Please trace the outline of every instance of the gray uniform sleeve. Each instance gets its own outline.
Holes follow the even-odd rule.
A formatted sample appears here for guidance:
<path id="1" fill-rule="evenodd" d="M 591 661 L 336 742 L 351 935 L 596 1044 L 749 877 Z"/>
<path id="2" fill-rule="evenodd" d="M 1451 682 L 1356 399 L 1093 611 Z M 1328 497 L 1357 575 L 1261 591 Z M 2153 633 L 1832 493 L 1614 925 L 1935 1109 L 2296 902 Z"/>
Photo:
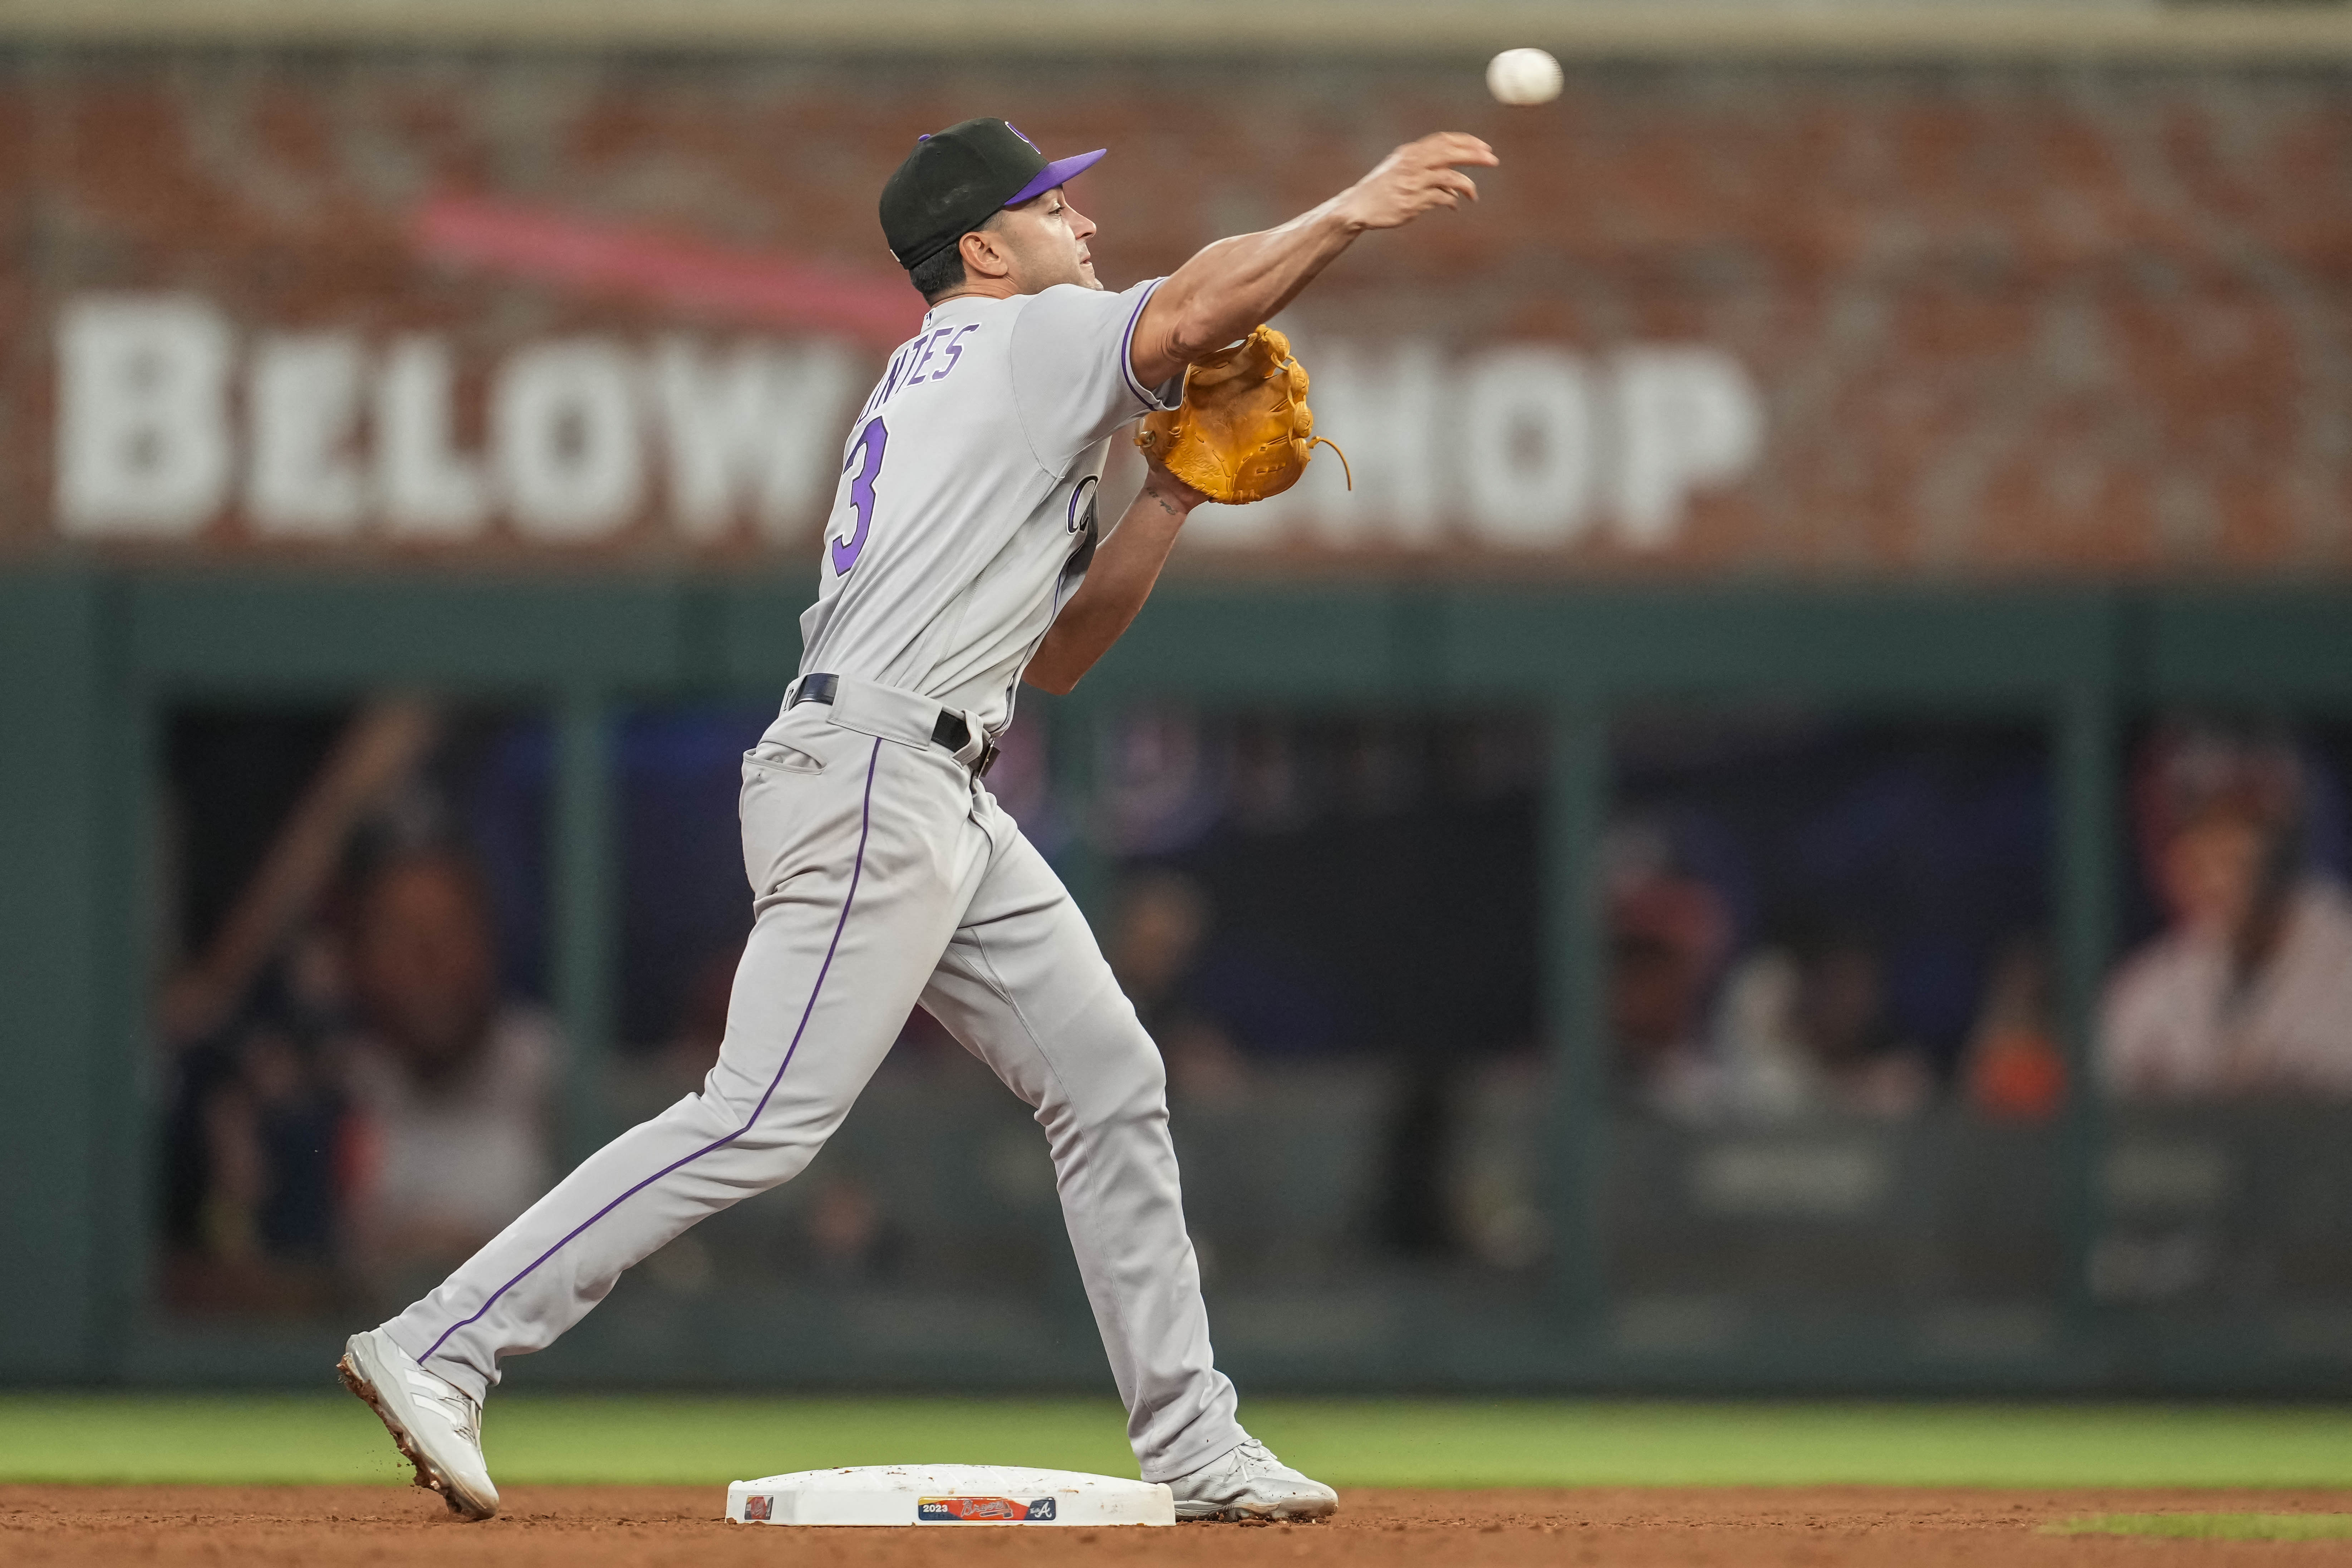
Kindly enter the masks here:
<path id="1" fill-rule="evenodd" d="M 1071 460 L 1121 425 L 1148 411 L 1176 406 L 1181 382 L 1148 389 L 1135 381 L 1129 342 L 1146 301 L 1161 280 L 1154 279 L 1118 293 L 1059 284 L 1028 299 L 1014 326 L 1009 350 L 1013 391 L 1022 426 L 1040 463 L 1058 476 Z"/>

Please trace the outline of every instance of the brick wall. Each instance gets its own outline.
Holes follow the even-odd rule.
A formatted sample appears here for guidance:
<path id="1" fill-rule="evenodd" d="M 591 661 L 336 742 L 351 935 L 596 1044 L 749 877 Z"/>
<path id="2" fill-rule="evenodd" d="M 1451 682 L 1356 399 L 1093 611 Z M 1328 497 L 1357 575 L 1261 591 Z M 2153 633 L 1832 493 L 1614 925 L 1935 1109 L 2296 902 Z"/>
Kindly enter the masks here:
<path id="1" fill-rule="evenodd" d="M 1198 568 L 1864 576 L 2334 575 L 2352 567 L 2352 106 L 2343 73 L 2244 68 L 1632 66 L 1573 69 L 1564 99 L 1538 110 L 1496 107 L 1468 66 L 862 62 L 204 53 L 18 56 L 1 63 L 0 544 L 12 553 L 93 549 L 178 559 L 239 552 L 341 560 L 799 559 L 814 545 L 845 423 L 887 343 L 897 282 L 874 226 L 874 193 L 917 132 L 972 113 L 1003 112 L 1050 151 L 1113 148 L 1073 190 L 1113 286 L 1169 268 L 1210 237 L 1277 221 L 1330 194 L 1401 138 L 1443 125 L 1488 136 L 1505 158 L 1476 210 L 1362 242 L 1290 313 L 1326 431 L 1349 448 L 1360 483 L 1350 496 L 1328 457 L 1281 502 L 1202 517 L 1187 555 Z M 429 218 L 482 216 L 489 237 Z"/>

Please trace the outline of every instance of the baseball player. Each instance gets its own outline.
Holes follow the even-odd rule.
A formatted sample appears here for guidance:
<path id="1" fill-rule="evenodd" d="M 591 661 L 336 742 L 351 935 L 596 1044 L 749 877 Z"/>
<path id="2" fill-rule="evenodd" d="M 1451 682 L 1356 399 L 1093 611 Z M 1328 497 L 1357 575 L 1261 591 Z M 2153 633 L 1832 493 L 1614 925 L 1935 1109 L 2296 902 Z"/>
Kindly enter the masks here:
<path id="1" fill-rule="evenodd" d="M 1239 1425 L 1234 1386 L 1215 1368 L 1169 1131 L 1163 1066 L 1068 894 L 982 783 L 1022 682 L 1066 692 L 1120 635 L 1144 602 L 1199 492 L 1156 467 L 1114 531 L 1099 533 L 1095 503 L 1110 437 L 1141 415 L 1179 407 L 1188 373 L 1278 311 L 1358 237 L 1476 196 L 1463 166 L 1496 163 L 1482 141 L 1446 132 L 1401 147 L 1352 186 L 1277 228 L 1213 243 L 1171 274 L 1114 293 L 1098 281 L 1066 183 L 1104 153 L 1050 160 L 1005 121 L 976 118 L 924 138 L 883 187 L 879 216 L 890 248 L 930 305 L 919 332 L 896 353 L 851 426 L 824 541 L 819 596 L 802 619 L 805 654 L 777 720 L 744 760 L 740 824 L 756 919 L 735 980 L 721 1055 L 702 1089 L 594 1153 L 421 1301 L 348 1342 L 341 1375 L 379 1415 L 425 1485 L 467 1519 L 489 1518 L 499 1503 L 479 1446 L 481 1405 L 504 1357 L 543 1349 L 593 1308 L 626 1269 L 709 1215 L 798 1174 L 835 1129 L 918 1005 L 1030 1104 L 1048 1140 L 1066 1221 L 1146 1479 L 1169 1484 L 1181 1519 L 1318 1518 L 1337 1507 L 1334 1491 L 1283 1465 Z"/>

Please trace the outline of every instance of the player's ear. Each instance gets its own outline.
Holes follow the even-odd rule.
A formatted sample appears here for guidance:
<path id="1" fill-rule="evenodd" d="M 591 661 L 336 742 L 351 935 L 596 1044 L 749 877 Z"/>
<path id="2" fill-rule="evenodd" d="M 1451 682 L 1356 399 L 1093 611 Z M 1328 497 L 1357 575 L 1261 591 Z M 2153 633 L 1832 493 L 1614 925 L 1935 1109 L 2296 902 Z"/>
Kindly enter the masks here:
<path id="1" fill-rule="evenodd" d="M 1009 249 L 1003 245 L 999 237 L 985 229 L 968 232 L 960 238 L 959 245 L 968 272 L 976 277 L 1004 279 L 1013 270 L 1013 258 Z"/>

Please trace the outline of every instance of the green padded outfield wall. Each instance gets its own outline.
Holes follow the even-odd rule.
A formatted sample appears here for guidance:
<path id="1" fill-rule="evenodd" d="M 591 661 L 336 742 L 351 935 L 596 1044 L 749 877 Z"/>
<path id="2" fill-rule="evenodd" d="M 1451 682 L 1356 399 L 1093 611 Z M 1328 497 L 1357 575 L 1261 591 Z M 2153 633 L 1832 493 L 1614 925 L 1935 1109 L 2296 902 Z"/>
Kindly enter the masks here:
<path id="1" fill-rule="evenodd" d="M 0 689 L 8 742 L 0 755 L 0 965 L 10 1005 L 0 1016 L 15 1091 L 5 1100 L 5 1375 L 11 1380 L 99 1380 L 152 1366 L 143 1300 L 153 1101 L 142 1022 L 146 786 L 157 714 L 178 698 L 341 694 L 399 685 L 523 700 L 560 717 L 561 846 L 553 951 L 557 999 L 576 1038 L 609 1043 L 609 1000 L 599 971 L 614 929 L 603 729 L 620 702 L 667 696 L 772 693 L 793 670 L 798 584 L 642 577 L 552 582 L 45 570 L 5 577 Z M 2185 700 L 2284 710 L 2311 719 L 2352 716 L 2352 598 L 2323 592 L 1525 591 L 1373 587 L 1226 589 L 1177 583 L 1057 718 L 1068 724 L 1146 696 L 1326 710 L 1511 703 L 1545 710 L 1557 724 L 1549 839 L 1549 1033 L 1561 1061 L 1558 1148 L 1589 1147 L 1597 1109 L 1599 929 L 1592 868 L 1608 765 L 1602 719 L 1616 707 L 1659 697 L 1799 700 L 1827 710 L 2021 717 L 2050 726 L 2058 803 L 2055 905 L 2074 1041 L 2106 960 L 2118 866 L 2117 736 L 2141 710 Z M 1576 1258 L 1591 1194 L 1574 1158 L 1562 1158 L 1550 1207 L 1566 1258 Z M 2083 1105 L 2067 1132 L 2078 1246 L 2086 1245 L 2095 1131 Z M 1572 1267 L 1556 1307 L 1559 1344 L 1572 1347 L 1590 1322 Z M 2059 1382 L 2103 1386 L 2096 1357 L 2042 1371 Z M 1574 1382 L 1572 1356 L 1543 1375 Z"/>
<path id="2" fill-rule="evenodd" d="M 1056 718 L 1063 787 L 1087 789 L 1087 725 L 1129 700 L 1173 692 L 1207 705 L 1529 708 L 1552 725 L 1544 857 L 1557 1289 L 1529 1337 L 1481 1376 L 1639 1382 L 1593 1346 L 1602 939 L 1596 846 L 1609 806 L 1611 714 L 1661 697 L 2015 721 L 2045 727 L 2056 775 L 2052 908 L 2074 1050 L 2114 942 L 2122 735 L 2146 708 L 2192 700 L 2339 718 L 2352 711 L 2352 394 L 2342 363 L 2352 153 L 2344 57 L 2232 46 L 2218 23 L 2163 55 L 1958 56 L 1930 21 L 1899 57 L 1843 51 L 1816 25 L 1738 61 L 1633 40 L 1576 53 L 1557 104 L 1505 110 L 1479 81 L 1487 40 L 1433 8 L 1398 6 L 1379 29 L 1311 28 L 1285 60 L 1166 58 L 1149 18 L 1089 15 L 1090 46 L 1013 27 L 924 56 L 847 22 L 825 47 L 690 5 L 696 40 L 664 47 L 587 24 L 552 42 L 520 16 L 465 45 L 397 39 L 332 6 L 291 31 L 197 5 L 169 40 L 132 47 L 58 9 L 40 27 L 0 19 L 0 225 L 12 238 L 0 308 L 0 1380 L 300 1376 L 318 1347 L 172 1337 L 144 1314 L 156 1085 L 144 1035 L 151 787 L 167 706 L 419 687 L 543 706 L 557 726 L 551 993 L 591 1064 L 614 1029 L 614 721 L 640 699 L 775 692 L 786 678 L 845 422 L 921 311 L 873 232 L 872 195 L 917 133 L 974 112 L 1005 113 L 1052 150 L 1113 149 L 1072 195 L 1102 226 L 1092 251 L 1114 285 L 1163 273 L 1202 243 L 1320 201 L 1402 136 L 1443 124 L 1488 136 L 1504 156 L 1476 208 L 1364 244 L 1283 318 L 1312 374 L 1318 428 L 1349 448 L 1356 489 L 1326 452 L 1289 497 L 1203 514 L 1150 613 Z M 2347 1373 L 2268 1357 L 2122 1355 L 2093 1303 L 2070 1300 L 2064 1346 L 2001 1374 L 2037 1386 L 2273 1386 Z M 2092 1237 L 2100 1127 L 2078 1104 L 2061 1138 L 2075 1278 Z M 1804 1375 L 1921 1384 L 1974 1375 L 1856 1351 Z M 1201 121 L 1209 100 L 1284 106 L 1273 125 Z M 1063 870 L 1089 900 L 1102 879 L 1081 845 Z M 1105 492 L 1136 478 L 1118 450 Z"/>

